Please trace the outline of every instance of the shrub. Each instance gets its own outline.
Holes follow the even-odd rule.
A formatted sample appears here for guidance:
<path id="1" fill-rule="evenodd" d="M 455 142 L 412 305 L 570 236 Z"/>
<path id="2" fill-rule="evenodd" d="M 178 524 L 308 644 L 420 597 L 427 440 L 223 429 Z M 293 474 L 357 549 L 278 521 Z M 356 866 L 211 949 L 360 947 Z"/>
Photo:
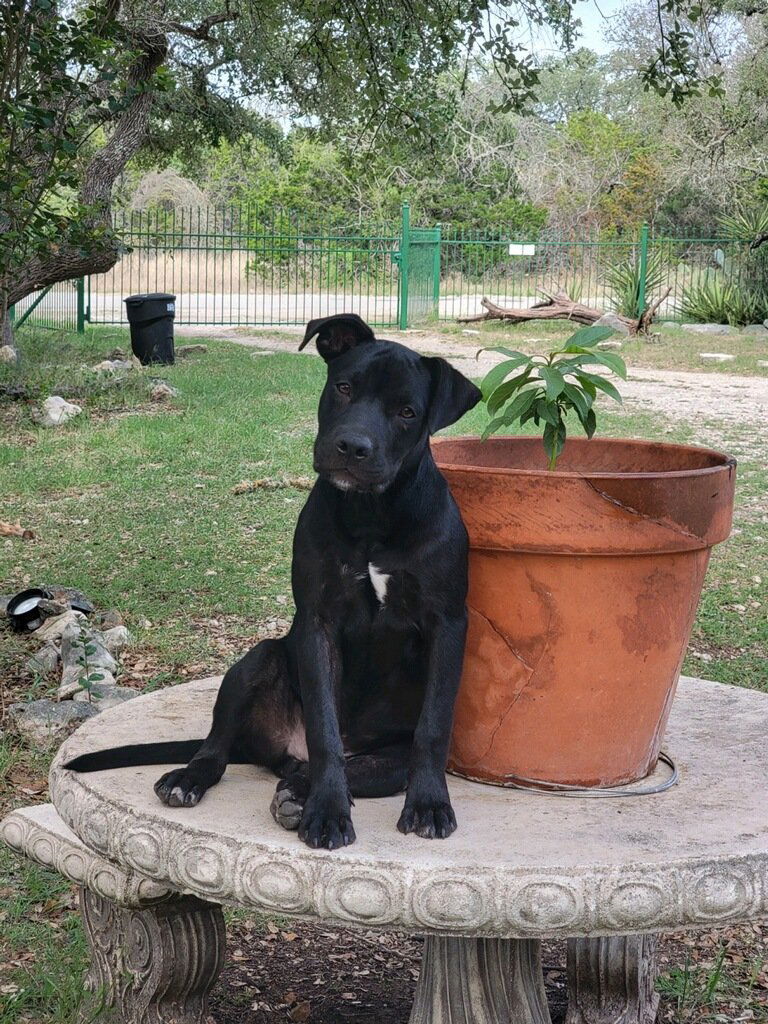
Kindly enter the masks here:
<path id="1" fill-rule="evenodd" d="M 606 273 L 606 281 L 613 293 L 613 310 L 621 315 L 635 317 L 639 315 L 638 309 L 640 290 L 640 263 L 639 254 L 627 258 L 609 268 Z M 645 293 L 646 303 L 653 292 L 658 291 L 665 279 L 668 265 L 664 254 L 660 250 L 649 254 L 646 264 L 646 280 Z"/>
<path id="2" fill-rule="evenodd" d="M 760 322 L 768 316 L 768 288 L 743 286 L 732 281 L 718 276 L 709 276 L 701 283 L 690 286 L 684 290 L 680 308 L 683 315 L 696 322 L 729 324 L 737 326 Z"/>

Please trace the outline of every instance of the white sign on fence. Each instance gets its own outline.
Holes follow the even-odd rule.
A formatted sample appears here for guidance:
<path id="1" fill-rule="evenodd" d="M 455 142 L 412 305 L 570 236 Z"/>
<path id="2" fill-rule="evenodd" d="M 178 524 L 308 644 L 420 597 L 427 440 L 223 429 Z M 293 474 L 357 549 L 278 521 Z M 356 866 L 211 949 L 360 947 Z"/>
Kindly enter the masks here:
<path id="1" fill-rule="evenodd" d="M 535 244 L 511 243 L 509 245 L 509 255 L 526 256 L 530 256 L 535 255 L 536 248 Z"/>

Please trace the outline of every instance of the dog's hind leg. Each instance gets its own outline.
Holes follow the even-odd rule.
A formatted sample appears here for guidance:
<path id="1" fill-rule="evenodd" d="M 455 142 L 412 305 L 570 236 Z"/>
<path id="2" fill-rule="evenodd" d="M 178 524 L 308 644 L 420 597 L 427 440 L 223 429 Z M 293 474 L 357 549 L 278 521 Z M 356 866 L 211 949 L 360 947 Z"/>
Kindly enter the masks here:
<path id="1" fill-rule="evenodd" d="M 353 755 L 346 758 L 345 767 L 348 785 L 352 798 L 374 798 L 394 795 L 406 789 L 410 751 L 410 742 L 384 747 L 371 753 Z M 278 784 L 270 809 L 275 820 L 285 828 L 293 830 L 298 828 L 309 789 L 309 765 L 293 760 L 280 766 L 282 778 Z"/>
<path id="2" fill-rule="evenodd" d="M 272 767 L 284 759 L 287 735 L 295 728 L 295 719 L 301 720 L 301 711 L 291 685 L 284 640 L 264 640 L 250 651 L 225 674 L 216 700 L 211 730 L 200 748 L 186 766 L 166 773 L 156 783 L 154 789 L 161 802 L 173 807 L 189 807 L 197 804 L 208 789 L 220 781 L 229 762 L 235 760 Z"/>

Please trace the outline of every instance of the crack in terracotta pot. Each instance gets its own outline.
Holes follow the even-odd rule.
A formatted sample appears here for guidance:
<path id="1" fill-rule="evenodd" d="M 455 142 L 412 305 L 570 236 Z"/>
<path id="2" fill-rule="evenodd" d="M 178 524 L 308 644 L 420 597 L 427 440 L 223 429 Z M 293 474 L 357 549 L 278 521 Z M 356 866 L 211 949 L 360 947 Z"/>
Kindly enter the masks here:
<path id="1" fill-rule="evenodd" d="M 601 489 L 587 477 L 582 477 L 583 481 L 598 495 L 615 506 L 646 521 L 650 522 L 662 528 L 685 537 L 701 542 L 701 538 L 696 534 L 686 530 L 682 527 L 670 523 L 649 515 L 624 503 L 619 499 L 609 494 Z"/>

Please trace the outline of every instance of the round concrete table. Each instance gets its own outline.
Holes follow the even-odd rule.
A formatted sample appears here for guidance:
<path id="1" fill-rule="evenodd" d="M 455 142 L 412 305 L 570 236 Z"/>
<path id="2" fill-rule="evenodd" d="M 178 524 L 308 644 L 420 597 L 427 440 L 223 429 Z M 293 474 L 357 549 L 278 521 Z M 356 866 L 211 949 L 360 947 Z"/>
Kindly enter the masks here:
<path id="1" fill-rule="evenodd" d="M 59 815 L 86 847 L 113 865 L 163 884 L 179 897 L 179 921 L 208 908 L 211 924 L 195 924 L 197 946 L 223 942 L 217 904 L 230 903 L 361 927 L 403 930 L 428 936 L 411 1022 L 498 1024 L 549 1021 L 540 965 L 540 938 L 569 937 L 570 1024 L 613 1020 L 646 1022 L 655 1016 L 653 932 L 758 919 L 768 913 L 768 697 L 761 693 L 684 677 L 677 692 L 664 745 L 680 766 L 680 783 L 663 794 L 617 799 L 564 798 L 501 789 L 448 778 L 459 829 L 448 841 L 427 840 L 395 830 L 403 797 L 358 801 L 353 813 L 358 842 L 335 852 L 311 850 L 275 823 L 268 812 L 276 780 L 267 770 L 234 765 L 195 809 L 163 807 L 151 789 L 162 768 L 144 767 L 77 775 L 61 765 L 81 753 L 123 744 L 205 736 L 219 679 L 202 680 L 142 697 L 88 720 L 62 747 L 51 769 L 51 795 Z M 101 896 L 99 906 L 85 909 L 91 946 L 107 948 L 110 925 Z M 213 984 L 201 967 L 198 988 Z M 164 913 L 169 922 L 175 912 L 166 900 Z M 220 965 L 221 953 L 201 959 Z M 173 956 L 156 948 L 152 956 Z"/>

